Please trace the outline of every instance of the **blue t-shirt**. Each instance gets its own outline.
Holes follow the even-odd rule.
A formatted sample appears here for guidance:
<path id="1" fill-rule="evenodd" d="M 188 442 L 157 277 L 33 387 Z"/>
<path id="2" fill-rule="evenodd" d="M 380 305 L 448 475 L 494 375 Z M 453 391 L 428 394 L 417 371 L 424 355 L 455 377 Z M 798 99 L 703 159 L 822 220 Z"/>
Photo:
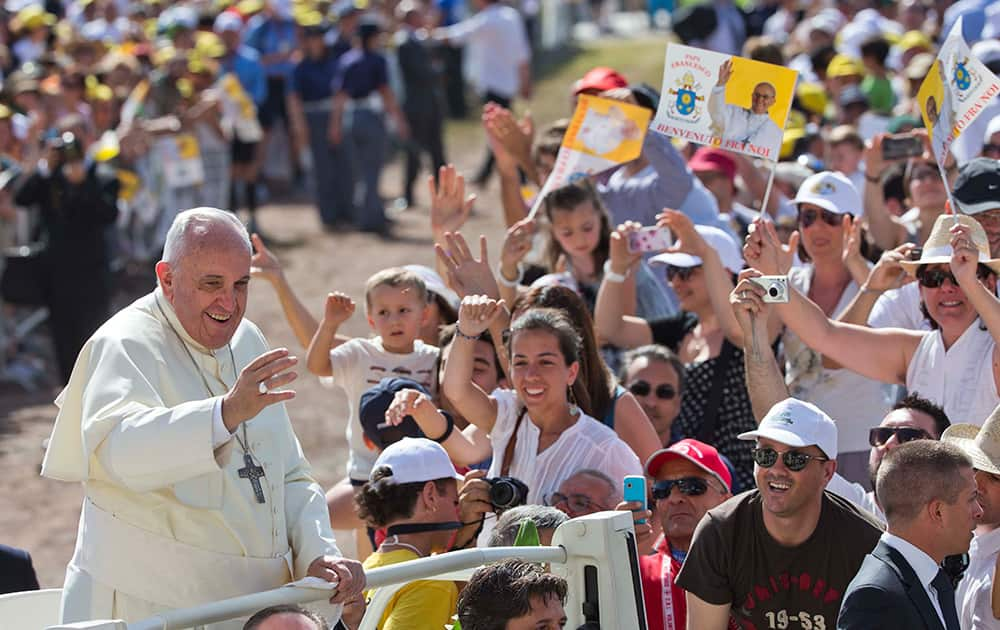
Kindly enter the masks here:
<path id="1" fill-rule="evenodd" d="M 319 59 L 313 59 L 305 58 L 297 64 L 292 74 L 292 90 L 305 102 L 317 101 L 331 97 L 333 80 L 336 75 L 338 65 L 337 58 L 333 55 L 328 54 Z"/>
<path id="2" fill-rule="evenodd" d="M 358 49 L 352 49 L 340 58 L 338 64 L 338 70 L 333 81 L 333 93 L 344 91 L 353 99 L 359 99 L 364 98 L 388 83 L 388 66 L 384 57 L 377 53 Z"/>
<path id="3" fill-rule="evenodd" d="M 296 23 L 291 20 L 280 20 L 276 18 L 266 18 L 259 15 L 250 20 L 245 38 L 245 44 L 254 49 L 263 57 L 271 54 L 295 50 L 298 46 Z M 267 76 L 282 76 L 288 79 L 294 67 L 294 63 L 289 61 L 267 64 L 263 64 Z"/>

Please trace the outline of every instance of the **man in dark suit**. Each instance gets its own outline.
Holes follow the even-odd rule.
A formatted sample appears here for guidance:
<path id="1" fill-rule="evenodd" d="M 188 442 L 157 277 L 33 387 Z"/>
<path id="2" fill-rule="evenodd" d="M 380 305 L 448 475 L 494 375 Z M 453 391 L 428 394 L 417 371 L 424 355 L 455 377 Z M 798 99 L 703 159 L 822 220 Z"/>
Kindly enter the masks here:
<path id="1" fill-rule="evenodd" d="M 927 440 L 918 440 L 901 445 L 886 455 L 878 471 L 876 482 L 876 494 L 886 516 L 888 529 L 874 550 L 865 559 L 857 575 L 847 588 L 837 624 L 839 630 L 878 628 L 882 630 L 959 630 L 954 591 L 949 575 L 939 566 L 946 556 L 967 553 L 976 521 L 982 516 L 971 460 L 955 445 Z"/>
<path id="2" fill-rule="evenodd" d="M 424 10 L 421 6 L 408 0 L 398 5 L 397 12 L 402 21 L 401 28 L 397 34 L 398 60 L 405 93 L 403 108 L 411 133 L 411 140 L 406 149 L 407 155 L 404 188 L 405 207 L 413 206 L 413 185 L 420 167 L 420 153 L 429 153 L 433 173 L 436 179 L 439 168 L 445 164 L 442 135 L 445 104 L 439 85 L 438 73 L 426 41 Z"/>
<path id="3" fill-rule="evenodd" d="M 38 590 L 39 586 L 30 555 L 26 551 L 0 544 L 0 595 L 10 593 L 33 590 Z"/>

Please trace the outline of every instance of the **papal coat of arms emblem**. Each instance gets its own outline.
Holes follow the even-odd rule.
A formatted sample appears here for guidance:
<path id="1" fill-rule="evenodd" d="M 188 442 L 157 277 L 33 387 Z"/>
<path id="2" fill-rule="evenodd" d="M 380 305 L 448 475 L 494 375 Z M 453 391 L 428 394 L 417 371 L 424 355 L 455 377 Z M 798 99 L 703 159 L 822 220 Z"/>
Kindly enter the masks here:
<path id="1" fill-rule="evenodd" d="M 675 88 L 670 88 L 669 93 L 676 98 L 668 106 L 668 115 L 673 118 L 680 119 L 690 122 L 698 122 L 704 110 L 703 104 L 705 97 L 698 94 L 702 89 L 701 83 L 696 80 L 691 72 L 687 72 L 681 77 L 675 80 Z"/>

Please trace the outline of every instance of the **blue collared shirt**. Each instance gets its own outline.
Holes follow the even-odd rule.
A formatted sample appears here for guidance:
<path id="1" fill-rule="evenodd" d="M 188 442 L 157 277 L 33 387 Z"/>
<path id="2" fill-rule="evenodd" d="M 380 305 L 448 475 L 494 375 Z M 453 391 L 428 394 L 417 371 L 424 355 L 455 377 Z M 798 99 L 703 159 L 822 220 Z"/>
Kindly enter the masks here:
<path id="1" fill-rule="evenodd" d="M 353 99 L 364 98 L 388 83 L 388 65 L 384 57 L 376 52 L 357 49 L 352 49 L 341 57 L 338 62 L 338 69 L 332 84 L 334 94 L 344 90 Z"/>

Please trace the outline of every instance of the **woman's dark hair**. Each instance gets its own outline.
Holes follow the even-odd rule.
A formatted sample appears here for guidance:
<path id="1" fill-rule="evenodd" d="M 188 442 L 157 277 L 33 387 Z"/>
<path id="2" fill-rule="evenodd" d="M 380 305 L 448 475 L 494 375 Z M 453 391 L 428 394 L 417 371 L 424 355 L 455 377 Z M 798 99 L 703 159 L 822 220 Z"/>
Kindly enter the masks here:
<path id="1" fill-rule="evenodd" d="M 384 527 L 398 520 L 407 518 L 413 515 L 417 500 L 427 482 L 417 482 L 397 484 L 392 481 L 393 470 L 387 466 L 381 466 L 374 470 L 369 481 L 364 484 L 354 498 L 359 517 L 371 526 L 377 528 Z M 438 479 L 434 481 L 439 496 L 447 491 L 446 483 L 449 479 Z"/>
<path id="2" fill-rule="evenodd" d="M 442 296 L 433 292 L 429 292 L 429 295 L 433 301 L 437 304 L 442 326 L 454 324 L 457 322 L 457 312 L 453 306 Z"/>
<path id="3" fill-rule="evenodd" d="M 657 361 L 670 365 L 678 376 L 678 394 L 682 394 L 684 389 L 684 364 L 674 352 L 665 346 L 657 344 L 649 344 L 631 350 L 625 354 L 619 376 L 619 380 L 623 383 L 627 380 L 627 372 L 632 363 L 644 357 L 650 361 Z"/>
<path id="4" fill-rule="evenodd" d="M 571 212 L 583 203 L 590 202 L 599 217 L 600 240 L 592 254 L 596 272 L 600 275 L 603 265 L 609 256 L 611 228 L 609 216 L 602 203 L 595 187 L 589 178 L 585 177 L 548 193 L 543 200 L 544 211 L 550 227 L 547 254 L 549 271 L 555 271 L 560 256 L 564 254 L 554 234 L 554 229 L 552 225 L 554 212 L 559 211 Z"/>
<path id="5" fill-rule="evenodd" d="M 539 565 L 514 559 L 510 559 L 499 563 L 483 567 L 475 572 L 458 598 L 457 610 L 460 623 L 464 630 L 505 630 L 509 621 L 527 615 L 531 610 L 531 599 L 538 598 L 545 600 L 554 597 L 565 605 L 568 587 L 565 579 L 543 571 Z"/>
<path id="6" fill-rule="evenodd" d="M 581 361 L 583 342 L 580 334 L 567 316 L 560 310 L 553 308 L 533 308 L 529 309 L 512 321 L 506 344 L 508 355 L 512 363 L 512 342 L 517 333 L 525 331 L 542 331 L 550 333 L 556 337 L 566 365 Z M 578 405 L 586 414 L 591 415 L 592 406 L 589 393 L 581 378 L 576 378 L 571 391 Z"/>
<path id="7" fill-rule="evenodd" d="M 575 329 L 581 341 L 579 356 L 580 372 L 573 388 L 578 404 L 587 414 L 599 419 L 605 417 L 614 403 L 613 397 L 614 379 L 600 355 L 592 319 L 586 305 L 577 293 L 568 287 L 556 285 L 536 287 L 519 296 L 515 302 L 512 317 L 516 320 L 519 315 L 533 308 L 544 308 L 555 309 L 563 313 Z"/>

